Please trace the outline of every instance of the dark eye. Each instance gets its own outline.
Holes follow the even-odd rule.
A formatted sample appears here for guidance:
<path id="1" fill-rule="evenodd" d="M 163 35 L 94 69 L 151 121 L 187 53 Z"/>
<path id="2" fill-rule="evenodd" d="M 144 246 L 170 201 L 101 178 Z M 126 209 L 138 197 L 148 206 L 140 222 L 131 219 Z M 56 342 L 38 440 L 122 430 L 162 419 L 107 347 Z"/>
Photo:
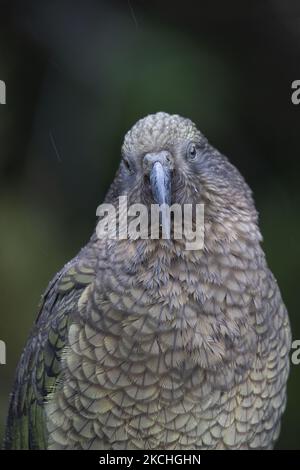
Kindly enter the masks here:
<path id="1" fill-rule="evenodd" d="M 125 168 L 129 171 L 127 172 L 132 172 L 132 167 L 128 159 L 126 158 L 123 159 L 123 160 Z"/>
<path id="2" fill-rule="evenodd" d="M 187 148 L 187 158 L 192 161 L 196 159 L 197 157 L 197 149 L 196 144 L 192 143 L 190 143 Z"/>

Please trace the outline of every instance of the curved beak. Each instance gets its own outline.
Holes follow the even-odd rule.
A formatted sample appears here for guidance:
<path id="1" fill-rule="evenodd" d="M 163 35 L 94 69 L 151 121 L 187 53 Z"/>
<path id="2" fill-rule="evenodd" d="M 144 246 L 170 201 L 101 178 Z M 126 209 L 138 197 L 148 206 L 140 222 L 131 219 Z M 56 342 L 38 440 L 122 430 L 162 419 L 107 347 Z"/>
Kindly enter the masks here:
<path id="1" fill-rule="evenodd" d="M 169 207 L 171 203 L 171 172 L 172 162 L 170 158 L 169 152 L 165 151 L 145 155 L 144 162 L 147 168 L 150 182 L 152 195 L 155 203 L 159 205 L 160 211 L 159 216 L 159 220 L 163 235 L 164 238 L 170 238 L 170 212 Z"/>
<path id="2" fill-rule="evenodd" d="M 170 204 L 171 200 L 171 173 L 170 168 L 168 168 L 160 162 L 156 161 L 153 165 L 152 169 L 150 172 L 150 182 L 152 193 L 155 203 L 160 205 L 165 204 Z"/>

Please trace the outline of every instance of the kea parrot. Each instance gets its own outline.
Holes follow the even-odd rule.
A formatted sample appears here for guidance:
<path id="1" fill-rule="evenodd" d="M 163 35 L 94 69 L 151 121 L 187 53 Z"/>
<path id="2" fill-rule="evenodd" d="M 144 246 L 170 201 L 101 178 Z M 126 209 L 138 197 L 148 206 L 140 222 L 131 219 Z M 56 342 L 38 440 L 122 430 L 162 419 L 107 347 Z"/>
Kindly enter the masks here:
<path id="1" fill-rule="evenodd" d="M 126 196 L 129 205 L 143 204 L 148 210 L 154 203 L 161 207 L 167 204 L 192 205 L 204 204 L 204 230 L 203 247 L 187 250 L 184 236 L 175 238 L 171 223 L 170 237 L 123 237 L 99 236 L 96 229 L 85 247 L 55 275 L 42 297 L 37 317 L 19 363 L 11 396 L 4 443 L 5 449 L 130 449 L 200 450 L 207 449 L 272 449 L 279 434 L 281 419 L 285 408 L 291 337 L 288 315 L 275 278 L 268 267 L 262 246 L 258 218 L 251 191 L 239 172 L 226 157 L 213 147 L 192 121 L 181 116 L 158 112 L 139 120 L 125 135 L 120 166 L 104 201 L 118 210 L 120 196 Z"/>

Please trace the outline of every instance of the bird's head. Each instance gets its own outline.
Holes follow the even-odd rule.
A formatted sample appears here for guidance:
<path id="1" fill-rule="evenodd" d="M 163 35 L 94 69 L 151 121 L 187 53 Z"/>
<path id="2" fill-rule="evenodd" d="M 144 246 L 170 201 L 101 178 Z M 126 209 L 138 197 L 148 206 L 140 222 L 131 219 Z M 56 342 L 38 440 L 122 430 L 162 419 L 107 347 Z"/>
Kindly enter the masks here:
<path id="1" fill-rule="evenodd" d="M 239 172 L 228 160 L 225 156 L 212 147 L 204 135 L 200 132 L 192 121 L 177 115 L 171 115 L 159 111 L 140 120 L 126 133 L 122 149 L 122 159 L 118 173 L 107 200 L 112 200 L 119 195 L 126 195 L 130 204 L 141 203 L 148 206 L 152 204 L 204 204 L 205 215 L 208 220 L 224 222 L 237 217 L 242 221 L 244 217 L 256 224 L 256 214 L 250 189 Z"/>

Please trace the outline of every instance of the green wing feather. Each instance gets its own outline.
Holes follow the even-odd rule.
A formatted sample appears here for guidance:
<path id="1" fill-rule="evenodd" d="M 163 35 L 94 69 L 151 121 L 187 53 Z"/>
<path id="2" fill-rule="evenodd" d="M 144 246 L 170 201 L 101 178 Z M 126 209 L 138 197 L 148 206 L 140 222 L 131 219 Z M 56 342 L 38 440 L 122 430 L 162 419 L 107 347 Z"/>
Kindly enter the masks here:
<path id="1" fill-rule="evenodd" d="M 72 320 L 72 313 L 85 286 L 91 282 L 94 277 L 94 270 L 89 266 L 85 266 L 80 262 L 79 258 L 75 258 L 59 273 L 55 277 L 49 285 L 42 299 L 38 316 L 22 355 L 17 369 L 14 387 L 11 396 L 4 445 L 4 449 L 47 449 L 47 432 L 44 411 L 44 406 L 48 394 L 52 392 L 60 376 L 61 369 L 60 364 L 62 351 L 66 343 L 69 325 Z"/>

